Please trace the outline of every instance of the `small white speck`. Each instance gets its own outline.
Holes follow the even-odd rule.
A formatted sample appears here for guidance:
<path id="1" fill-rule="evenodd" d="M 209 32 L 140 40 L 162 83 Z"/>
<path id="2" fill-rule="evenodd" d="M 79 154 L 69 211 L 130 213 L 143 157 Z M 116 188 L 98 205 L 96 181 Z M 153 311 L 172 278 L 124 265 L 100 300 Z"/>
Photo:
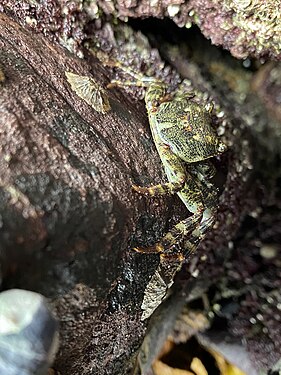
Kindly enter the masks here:
<path id="1" fill-rule="evenodd" d="M 262 314 L 257 314 L 256 317 L 257 320 L 262 321 L 264 319 Z"/>
<path id="2" fill-rule="evenodd" d="M 28 25 L 32 26 L 36 26 L 37 24 L 37 20 L 34 18 L 29 17 L 31 16 L 26 16 L 25 21 Z"/>
<path id="3" fill-rule="evenodd" d="M 236 166 L 236 170 L 239 174 L 240 173 L 243 171 L 243 166 L 241 164 L 237 164 Z"/>
<path id="4" fill-rule="evenodd" d="M 155 7 L 158 6 L 158 0 L 150 0 L 150 3 L 151 7 Z"/>
<path id="5" fill-rule="evenodd" d="M 77 53 L 77 57 L 81 59 L 85 58 L 84 57 L 84 56 L 83 52 L 79 50 Z"/>
<path id="6" fill-rule="evenodd" d="M 222 136 L 225 132 L 225 128 L 221 126 L 219 128 L 218 126 L 217 132 L 218 136 Z"/>
<path id="7" fill-rule="evenodd" d="M 221 307 L 222 306 L 218 304 L 214 304 L 213 306 L 213 310 L 216 312 L 220 311 Z"/>
<path id="8" fill-rule="evenodd" d="M 267 259 L 271 259 L 276 257 L 277 253 L 277 247 L 273 245 L 265 244 L 267 245 L 263 245 L 260 249 L 260 254 L 263 258 Z"/>
<path id="9" fill-rule="evenodd" d="M 228 247 L 231 251 L 234 247 L 234 245 L 232 241 L 229 241 L 228 243 Z"/>
<path id="10" fill-rule="evenodd" d="M 266 299 L 269 304 L 271 304 L 275 301 L 274 300 L 272 297 L 267 297 L 267 299 Z"/>
<path id="11" fill-rule="evenodd" d="M 199 269 L 195 269 L 197 270 L 195 270 L 190 274 L 195 278 L 197 278 L 199 274 Z"/>
<path id="12" fill-rule="evenodd" d="M 68 15 L 69 11 L 68 7 L 64 6 L 61 11 L 62 11 L 63 16 L 64 15 Z"/>
<path id="13" fill-rule="evenodd" d="M 173 5 L 169 5 L 167 8 L 167 11 L 170 17 L 174 17 L 179 11 L 180 9 L 179 5 L 171 4 Z"/>

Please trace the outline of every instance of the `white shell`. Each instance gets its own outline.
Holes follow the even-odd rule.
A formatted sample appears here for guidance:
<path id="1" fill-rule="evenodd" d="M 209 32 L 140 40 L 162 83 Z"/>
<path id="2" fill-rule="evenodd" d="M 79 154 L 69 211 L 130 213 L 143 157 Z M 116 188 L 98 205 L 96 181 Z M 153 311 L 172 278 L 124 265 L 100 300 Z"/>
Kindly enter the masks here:
<path id="1" fill-rule="evenodd" d="M 25 290 L 13 289 L 0 293 L 0 374 L 13 375 L 40 375 L 46 373 L 53 360 L 58 347 L 58 340 L 57 323 L 55 319 L 48 308 L 46 299 L 41 294 Z"/>
<path id="2" fill-rule="evenodd" d="M 96 83 L 94 79 L 86 76 L 82 76 L 66 71 L 65 74 L 69 83 L 70 83 L 72 89 L 78 96 L 84 100 L 98 112 L 103 113 L 103 114 L 107 112 L 111 109 L 106 91 L 98 84 Z"/>

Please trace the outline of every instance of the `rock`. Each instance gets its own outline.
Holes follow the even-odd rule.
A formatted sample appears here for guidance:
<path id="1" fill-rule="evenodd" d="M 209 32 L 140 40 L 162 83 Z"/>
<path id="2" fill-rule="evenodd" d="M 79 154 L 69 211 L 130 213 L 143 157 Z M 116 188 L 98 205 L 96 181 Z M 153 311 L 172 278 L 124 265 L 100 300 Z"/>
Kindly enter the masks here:
<path id="1" fill-rule="evenodd" d="M 13 289 L 0 293 L 0 374 L 11 375 L 44 375 L 54 359 L 58 346 L 58 325 L 48 306 L 46 299 L 41 295 L 37 293 L 25 290 L 16 289 Z"/>

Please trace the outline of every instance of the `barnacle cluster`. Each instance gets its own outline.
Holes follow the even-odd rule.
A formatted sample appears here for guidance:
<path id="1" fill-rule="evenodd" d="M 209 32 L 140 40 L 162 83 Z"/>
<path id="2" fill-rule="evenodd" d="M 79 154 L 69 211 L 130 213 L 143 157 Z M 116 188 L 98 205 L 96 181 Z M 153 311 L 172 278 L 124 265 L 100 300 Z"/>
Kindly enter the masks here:
<path id="1" fill-rule="evenodd" d="M 236 45 L 244 46 L 244 52 L 254 50 L 257 55 L 264 54 L 266 50 L 271 50 L 272 54 L 280 57 L 281 51 L 281 2 L 278 0 L 269 0 L 265 2 L 258 0 L 244 0 L 242 1 L 237 0 L 225 1 L 222 4 L 220 1 L 216 1 L 223 9 L 232 13 L 230 23 L 231 21 L 234 27 L 239 29 L 238 37 L 235 42 Z"/>

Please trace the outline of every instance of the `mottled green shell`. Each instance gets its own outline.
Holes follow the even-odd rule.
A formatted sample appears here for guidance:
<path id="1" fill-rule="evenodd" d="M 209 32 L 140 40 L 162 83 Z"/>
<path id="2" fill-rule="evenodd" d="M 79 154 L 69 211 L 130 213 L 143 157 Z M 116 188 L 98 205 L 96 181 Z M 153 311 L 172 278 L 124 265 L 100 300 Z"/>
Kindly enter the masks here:
<path id="1" fill-rule="evenodd" d="M 185 100 L 162 103 L 159 107 L 156 115 L 157 129 L 160 137 L 172 150 L 176 155 L 186 162 L 190 163 L 204 160 L 219 154 L 225 150 L 224 146 L 220 141 L 211 125 L 211 117 L 208 111 L 203 107 L 193 102 L 186 98 Z"/>

